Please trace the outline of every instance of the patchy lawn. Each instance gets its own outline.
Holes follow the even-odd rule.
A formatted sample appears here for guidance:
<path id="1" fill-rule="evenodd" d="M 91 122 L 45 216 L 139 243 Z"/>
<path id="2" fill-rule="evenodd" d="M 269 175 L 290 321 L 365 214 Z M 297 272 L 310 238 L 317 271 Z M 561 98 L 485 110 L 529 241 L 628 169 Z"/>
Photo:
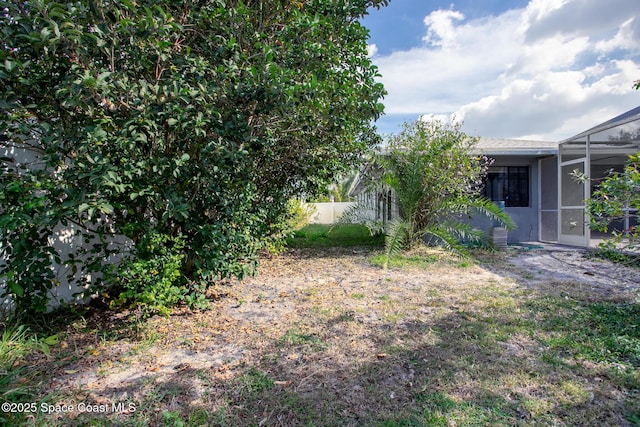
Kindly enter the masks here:
<path id="1" fill-rule="evenodd" d="M 367 227 L 360 224 L 338 224 L 334 225 L 314 224 L 310 224 L 294 232 L 294 234 L 287 242 L 289 248 L 323 248 L 360 246 L 379 247 L 384 246 L 385 235 L 371 236 Z"/>
<path id="2" fill-rule="evenodd" d="M 371 262 L 379 252 L 361 246 L 344 249 L 296 249 L 264 261 L 259 275 L 244 282 L 221 285 L 209 311 L 197 312 L 179 311 L 170 317 L 136 321 L 126 314 L 91 310 L 60 332 L 60 343 L 52 347 L 50 358 L 34 352 L 25 367 L 35 373 L 29 401 L 45 403 L 44 409 L 8 420 L 13 424 L 38 425 L 146 426 L 503 426 L 526 425 L 571 426 L 640 425 L 640 307 L 638 303 L 638 277 L 616 266 L 617 277 L 608 279 L 600 274 L 606 264 L 593 264 L 579 252 L 563 255 L 545 251 L 518 251 L 508 254 L 482 254 L 479 264 L 464 262 L 441 253 L 427 252 L 410 255 L 422 261 L 400 263 L 386 271 Z M 546 269 L 552 263 L 527 264 L 550 254 L 561 262 L 557 281 Z M 64 405 L 75 406 L 70 413 L 53 413 Z"/>

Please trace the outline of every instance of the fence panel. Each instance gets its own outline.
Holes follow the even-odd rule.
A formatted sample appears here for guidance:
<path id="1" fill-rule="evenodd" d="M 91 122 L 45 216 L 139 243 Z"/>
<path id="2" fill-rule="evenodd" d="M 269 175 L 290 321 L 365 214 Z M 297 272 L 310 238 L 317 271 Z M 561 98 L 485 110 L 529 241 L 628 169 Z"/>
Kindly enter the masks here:
<path id="1" fill-rule="evenodd" d="M 354 205 L 354 202 L 327 202 L 323 203 L 310 203 L 310 205 L 314 206 L 316 210 L 310 219 L 310 223 L 319 224 L 334 224 L 346 209 Z"/>

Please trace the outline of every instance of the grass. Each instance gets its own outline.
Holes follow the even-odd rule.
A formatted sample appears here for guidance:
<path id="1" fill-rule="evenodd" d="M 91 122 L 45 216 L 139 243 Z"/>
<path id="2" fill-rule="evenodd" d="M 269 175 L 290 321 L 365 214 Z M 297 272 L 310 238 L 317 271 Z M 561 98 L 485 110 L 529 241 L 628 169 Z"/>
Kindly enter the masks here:
<path id="1" fill-rule="evenodd" d="M 516 295 L 497 305 L 494 301 L 479 312 L 474 310 L 448 320 L 436 332 L 447 339 L 441 343 L 438 350 L 444 357 L 432 356 L 420 359 L 425 349 L 406 348 L 414 361 L 413 370 L 421 373 L 424 380 L 423 392 L 412 393 L 413 407 L 401 415 L 391 417 L 379 424 L 385 426 L 416 425 L 420 426 L 477 425 L 617 425 L 616 418 L 635 426 L 640 418 L 640 313 L 638 303 L 619 304 L 612 302 L 588 303 L 560 298 L 542 297 L 529 298 L 523 295 Z M 620 391 L 628 397 L 620 408 L 604 396 Z M 450 366 L 434 369 L 430 365 L 435 363 Z M 479 302 L 487 302 L 485 296 Z"/>
<path id="2" fill-rule="evenodd" d="M 412 267 L 424 269 L 427 269 L 436 265 L 447 265 L 462 268 L 466 268 L 475 263 L 472 259 L 465 259 L 451 253 L 445 252 L 438 248 L 433 248 L 425 246 L 419 246 L 410 251 L 406 251 L 400 254 L 394 255 L 388 260 L 388 267 L 393 268 L 400 269 Z M 370 262 L 374 265 L 381 267 L 385 266 L 386 256 L 383 252 L 370 257 Z"/>
<path id="3" fill-rule="evenodd" d="M 28 395 L 26 387 L 18 385 L 14 385 L 15 381 L 21 376 L 22 369 L 19 365 L 19 361 L 28 354 L 33 351 L 33 345 L 28 336 L 28 330 L 23 327 L 7 327 L 0 338 L 0 370 L 2 374 L 0 378 L 0 395 L 4 401 L 14 402 L 19 401 L 22 396 Z"/>
<path id="4" fill-rule="evenodd" d="M 0 402 L 12 405 L 10 410 L 1 410 L 0 415 L 0 424 L 17 424 L 32 412 L 33 406 L 27 406 L 28 410 L 19 410 L 20 407 L 24 408 L 25 404 L 33 402 L 32 393 L 37 391 L 36 386 L 33 382 L 36 376 L 34 371 L 25 366 L 24 361 L 30 354 L 49 350 L 47 343 L 39 340 L 26 327 L 16 325 L 9 320 L 4 326 L 4 330 L 0 338 Z"/>
<path id="5" fill-rule="evenodd" d="M 58 332 L 62 343 L 51 347 L 51 357 L 45 357 L 26 336 L 9 331 L 1 347 L 0 355 L 13 351 L 9 366 L 32 379 L 36 371 L 43 379 L 17 400 L 57 403 L 132 401 L 137 411 L 128 413 L 43 414 L 6 420 L 9 425 L 59 426 L 144 426 L 306 426 L 362 425 L 381 426 L 564 426 L 640 425 L 640 305 L 636 296 L 610 298 L 602 294 L 592 294 L 570 282 L 554 283 L 554 292 L 517 285 L 518 279 L 504 278 L 475 264 L 462 264 L 458 258 L 429 252 L 408 254 L 408 260 L 385 272 L 367 262 L 370 254 L 331 257 L 329 251 L 317 257 L 298 258 L 296 253 L 273 261 L 272 270 L 243 286 L 235 284 L 247 302 L 240 307 L 229 308 L 229 301 L 219 301 L 210 312 L 176 313 L 168 318 L 150 318 L 129 327 L 110 315 L 85 317 Z M 224 360 L 201 368 L 188 358 L 180 361 L 180 369 L 162 365 L 156 353 L 185 346 L 188 340 L 188 354 L 224 355 Z M 104 376 L 87 383 L 54 387 L 47 385 L 71 371 L 94 372 L 105 366 Z M 103 383 L 110 375 L 137 365 L 146 376 L 120 383 Z M 260 316 L 238 320 L 260 309 Z M 19 377 L 12 377 L 10 386 L 20 385 Z M 240 347 L 242 356 L 232 355 Z M 275 297 L 284 288 L 288 293 Z"/>
<path id="6" fill-rule="evenodd" d="M 613 363 L 627 367 L 640 367 L 640 306 L 637 302 L 613 303 L 600 302 L 589 304 L 582 304 L 571 301 L 548 299 L 532 303 L 532 309 L 537 310 L 547 328 L 563 332 L 546 337 L 543 341 L 554 353 L 567 353 L 574 357 L 584 360 Z M 557 313 L 549 317 L 548 312 Z M 574 334 L 568 333 L 575 330 Z"/>
<path id="7" fill-rule="evenodd" d="M 316 334 L 312 334 L 304 333 L 294 328 L 295 329 L 288 329 L 285 333 L 277 342 L 278 346 L 283 346 L 298 347 L 307 346 L 312 349 L 317 350 L 325 348 L 325 345 L 320 338 Z"/>
<path id="8" fill-rule="evenodd" d="M 364 225 L 356 224 L 340 224 L 334 225 L 310 224 L 295 232 L 292 238 L 288 239 L 287 246 L 294 248 L 310 248 L 351 247 L 362 246 L 379 247 L 384 246 L 384 235 L 371 236 L 368 229 Z"/>
<path id="9" fill-rule="evenodd" d="M 640 271 L 640 255 L 637 251 L 634 253 L 629 253 L 622 251 L 611 249 L 605 245 L 595 249 L 590 252 L 591 257 L 610 261 L 619 264 L 634 268 Z"/>

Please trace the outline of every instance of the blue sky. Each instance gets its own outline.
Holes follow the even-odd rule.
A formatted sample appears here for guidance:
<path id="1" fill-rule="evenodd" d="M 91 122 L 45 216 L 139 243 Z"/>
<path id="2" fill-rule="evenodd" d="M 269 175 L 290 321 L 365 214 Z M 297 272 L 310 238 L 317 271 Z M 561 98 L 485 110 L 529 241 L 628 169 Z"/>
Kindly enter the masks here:
<path id="1" fill-rule="evenodd" d="M 413 121 L 422 116 L 462 121 L 465 133 L 480 136 L 560 141 L 639 105 L 640 92 L 632 89 L 634 81 L 640 79 L 640 0 L 466 0 L 455 2 L 423 0 L 391 0 L 388 7 L 373 11 L 361 22 L 370 30 L 369 49 L 373 61 L 378 67 L 388 93 L 384 101 L 386 114 L 376 123 L 382 134 L 398 132 L 403 121 Z"/>

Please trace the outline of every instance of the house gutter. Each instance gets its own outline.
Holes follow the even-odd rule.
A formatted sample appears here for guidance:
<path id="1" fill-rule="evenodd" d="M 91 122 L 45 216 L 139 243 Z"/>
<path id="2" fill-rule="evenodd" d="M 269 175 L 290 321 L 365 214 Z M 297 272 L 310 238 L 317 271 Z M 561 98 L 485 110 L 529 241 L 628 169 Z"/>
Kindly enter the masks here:
<path id="1" fill-rule="evenodd" d="M 540 157 L 558 154 L 558 149 L 557 148 L 553 149 L 533 149 L 515 150 L 511 149 L 497 150 L 490 150 L 492 149 L 476 151 L 474 149 L 474 154 L 480 154 L 490 156 L 538 156 Z"/>

